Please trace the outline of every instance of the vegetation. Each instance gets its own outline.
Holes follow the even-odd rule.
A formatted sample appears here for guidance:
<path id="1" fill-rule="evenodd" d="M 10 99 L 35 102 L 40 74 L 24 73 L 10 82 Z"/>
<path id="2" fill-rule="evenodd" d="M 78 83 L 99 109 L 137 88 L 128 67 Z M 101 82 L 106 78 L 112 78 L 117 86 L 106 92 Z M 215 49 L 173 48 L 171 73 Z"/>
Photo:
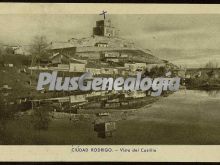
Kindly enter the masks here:
<path id="1" fill-rule="evenodd" d="M 50 119 L 49 111 L 47 107 L 40 107 L 36 109 L 35 109 L 32 115 L 32 121 L 33 125 L 36 130 L 48 130 Z"/>
<path id="2" fill-rule="evenodd" d="M 214 89 L 219 89 L 220 87 L 220 69 L 218 69 L 218 64 L 219 63 L 210 61 L 204 65 L 204 68 L 201 68 L 194 71 L 191 71 L 191 75 L 193 75 L 188 79 L 186 81 L 186 85 L 188 89 L 207 89 L 205 90 Z"/>
<path id="3" fill-rule="evenodd" d="M 0 144 L 3 144 L 6 140 L 7 142 L 7 127 L 8 121 L 12 119 L 13 117 L 12 110 L 7 109 L 4 103 L 4 96 L 0 95 Z"/>
<path id="4" fill-rule="evenodd" d="M 157 66 L 153 67 L 150 71 L 146 70 L 145 73 L 145 75 L 149 76 L 153 78 L 158 77 L 165 76 L 166 72 L 166 68 L 163 66 L 157 67 L 159 66 Z"/>
<path id="5" fill-rule="evenodd" d="M 31 45 L 31 49 L 30 50 L 31 54 L 32 54 L 38 57 L 39 58 L 47 54 L 47 49 L 49 45 L 47 40 L 46 36 L 35 36 L 32 41 Z"/>
<path id="6" fill-rule="evenodd" d="M 20 55 L 10 54 L 3 54 L 1 55 L 0 56 L 0 67 L 3 67 L 5 63 L 6 64 L 13 64 L 14 66 L 21 67 L 30 66 L 31 62 L 31 57 L 29 56 Z"/>
<path id="7" fill-rule="evenodd" d="M 207 68 L 212 68 L 210 69 L 218 68 L 218 62 L 212 61 L 208 61 L 210 62 L 206 63 L 204 67 Z"/>

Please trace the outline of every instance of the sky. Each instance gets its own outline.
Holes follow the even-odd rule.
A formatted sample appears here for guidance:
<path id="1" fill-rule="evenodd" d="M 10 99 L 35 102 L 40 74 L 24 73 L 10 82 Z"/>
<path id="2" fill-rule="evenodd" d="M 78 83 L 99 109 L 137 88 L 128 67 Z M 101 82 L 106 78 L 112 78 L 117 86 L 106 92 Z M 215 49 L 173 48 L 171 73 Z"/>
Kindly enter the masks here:
<path id="1" fill-rule="evenodd" d="M 135 44 L 143 48 L 151 50 L 155 56 L 172 62 L 175 64 L 190 67 L 203 67 L 207 62 L 212 61 L 218 62 L 220 67 L 220 15 L 216 14 L 165 14 L 161 15 L 157 14 L 146 14 L 144 15 L 107 15 L 107 18 L 111 19 L 114 26 L 120 30 L 120 37 L 134 41 Z M 30 44 L 34 36 L 39 35 L 43 35 L 47 36 L 48 41 L 66 41 L 71 38 L 77 38 L 88 37 L 92 35 L 92 29 L 95 25 L 95 21 L 104 18 L 99 15 L 80 15 L 74 14 L 70 15 L 58 14 L 45 15 L 35 14 L 30 15 L 14 14 L 9 15 L 0 15 L 0 43 L 18 45 L 16 44 L 25 45 Z"/>

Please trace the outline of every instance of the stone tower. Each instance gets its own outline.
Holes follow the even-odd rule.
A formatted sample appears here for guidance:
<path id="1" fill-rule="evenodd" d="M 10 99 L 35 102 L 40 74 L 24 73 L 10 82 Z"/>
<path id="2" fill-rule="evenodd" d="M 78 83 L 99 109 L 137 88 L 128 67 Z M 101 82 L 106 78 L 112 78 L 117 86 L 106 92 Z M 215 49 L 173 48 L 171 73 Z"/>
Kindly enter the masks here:
<path id="1" fill-rule="evenodd" d="M 110 19 L 106 19 L 102 20 L 96 21 L 96 27 L 93 28 L 93 35 L 101 36 L 110 37 L 114 37 L 118 36 L 118 30 L 114 27 L 112 26 L 111 21 Z"/>

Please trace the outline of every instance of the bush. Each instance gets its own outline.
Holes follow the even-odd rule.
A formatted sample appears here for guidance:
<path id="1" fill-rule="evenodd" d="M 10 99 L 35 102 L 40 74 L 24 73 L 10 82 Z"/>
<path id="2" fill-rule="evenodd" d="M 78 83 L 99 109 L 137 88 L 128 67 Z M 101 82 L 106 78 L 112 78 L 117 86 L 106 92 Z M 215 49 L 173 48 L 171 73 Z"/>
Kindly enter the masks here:
<path id="1" fill-rule="evenodd" d="M 147 69 L 145 73 L 145 74 L 151 76 L 152 77 L 156 77 L 165 76 L 166 72 L 166 68 L 162 66 L 160 67 L 157 66 L 153 67 L 150 71 L 150 73 Z"/>
<path id="2" fill-rule="evenodd" d="M 0 56 L 0 65 L 8 64 L 9 63 L 14 64 L 14 66 L 30 66 L 31 62 L 31 56 L 17 55 L 11 54 L 7 54 L 9 55 L 4 55 Z"/>
<path id="3" fill-rule="evenodd" d="M 33 127 L 38 130 L 48 130 L 49 125 L 50 121 L 50 118 L 49 111 L 47 107 L 40 107 L 36 109 L 35 109 L 32 115 L 32 119 Z"/>

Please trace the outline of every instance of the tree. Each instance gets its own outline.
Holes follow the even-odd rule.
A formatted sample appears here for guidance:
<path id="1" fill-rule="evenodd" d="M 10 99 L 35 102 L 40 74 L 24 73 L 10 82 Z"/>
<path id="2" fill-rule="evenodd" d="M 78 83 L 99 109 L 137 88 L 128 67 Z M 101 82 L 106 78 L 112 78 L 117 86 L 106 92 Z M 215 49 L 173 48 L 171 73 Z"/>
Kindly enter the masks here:
<path id="1" fill-rule="evenodd" d="M 10 55 L 14 54 L 14 50 L 10 47 L 6 47 L 5 50 L 4 50 L 6 55 Z"/>
<path id="2" fill-rule="evenodd" d="M 165 76 L 166 72 L 166 68 L 163 66 L 157 67 L 159 66 L 157 66 L 153 67 L 150 71 L 150 72 L 146 70 L 146 73 L 145 74 L 150 76 L 155 77 Z"/>
<path id="3" fill-rule="evenodd" d="M 32 64 L 41 58 L 47 56 L 47 49 L 49 45 L 47 41 L 47 40 L 46 36 L 35 36 L 33 39 L 31 46 L 31 50 L 30 51 L 32 55 Z"/>
<path id="4" fill-rule="evenodd" d="M 31 54 L 31 68 L 38 60 L 39 62 L 40 58 L 47 56 L 47 49 L 49 45 L 47 41 L 47 40 L 46 36 L 35 36 L 33 39 L 30 50 Z M 31 79 L 32 77 L 32 68 L 31 70 Z M 30 80 L 30 84 L 31 86 L 31 82 Z"/>
<path id="5" fill-rule="evenodd" d="M 218 62 L 210 61 L 209 62 L 205 64 L 205 68 L 214 69 L 214 68 L 218 68 Z"/>
<path id="6" fill-rule="evenodd" d="M 214 69 L 218 68 L 218 63 L 214 61 L 209 61 L 209 62 L 205 64 L 205 68 L 210 69 L 212 69 L 207 72 L 208 77 L 213 77 L 214 75 Z"/>

